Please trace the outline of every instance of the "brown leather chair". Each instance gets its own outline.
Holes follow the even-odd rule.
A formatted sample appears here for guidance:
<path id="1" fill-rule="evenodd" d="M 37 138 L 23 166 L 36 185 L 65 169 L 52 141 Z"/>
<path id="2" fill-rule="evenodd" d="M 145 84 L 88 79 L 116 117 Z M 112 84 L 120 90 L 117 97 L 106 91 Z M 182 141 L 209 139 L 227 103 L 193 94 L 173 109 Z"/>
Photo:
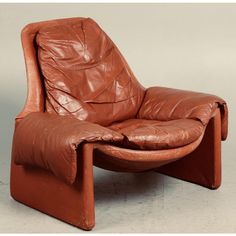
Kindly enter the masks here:
<path id="1" fill-rule="evenodd" d="M 28 81 L 28 94 L 24 109 L 16 118 L 16 123 L 13 141 L 11 172 L 11 194 L 14 199 L 38 210 L 83 229 L 88 230 L 92 229 L 95 223 L 94 208 L 93 165 L 109 170 L 125 172 L 138 172 L 152 170 L 213 189 L 219 188 L 221 181 L 221 140 L 225 140 L 227 136 L 227 107 L 225 101 L 218 97 L 207 94 L 161 87 L 144 88 L 138 82 L 118 49 L 111 40 L 93 20 L 88 18 L 69 18 L 29 24 L 22 30 L 22 38 Z"/>

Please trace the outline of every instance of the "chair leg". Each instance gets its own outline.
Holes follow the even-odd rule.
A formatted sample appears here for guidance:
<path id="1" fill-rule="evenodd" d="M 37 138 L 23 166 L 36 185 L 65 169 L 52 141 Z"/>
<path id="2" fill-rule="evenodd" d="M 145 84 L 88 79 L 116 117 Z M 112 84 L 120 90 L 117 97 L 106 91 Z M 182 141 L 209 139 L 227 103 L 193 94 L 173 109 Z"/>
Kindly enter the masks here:
<path id="1" fill-rule="evenodd" d="M 212 189 L 217 189 L 221 184 L 221 124 L 220 113 L 221 112 L 217 111 L 214 117 L 210 121 L 206 129 L 205 134 L 201 143 L 195 151 L 183 158 L 175 162 L 168 164 L 157 169 L 158 172 L 183 180 L 197 184 Z"/>
<path id="2" fill-rule="evenodd" d="M 61 181 L 48 171 L 33 167 L 15 165 L 13 160 L 11 166 L 11 196 L 16 200 L 24 204 L 61 220 L 83 229 L 86 230 L 91 230 L 94 226 L 95 222 L 94 205 L 93 169 L 93 146 L 89 144 L 84 144 L 78 152 L 78 173 L 76 181 L 73 185 L 69 185 Z"/>

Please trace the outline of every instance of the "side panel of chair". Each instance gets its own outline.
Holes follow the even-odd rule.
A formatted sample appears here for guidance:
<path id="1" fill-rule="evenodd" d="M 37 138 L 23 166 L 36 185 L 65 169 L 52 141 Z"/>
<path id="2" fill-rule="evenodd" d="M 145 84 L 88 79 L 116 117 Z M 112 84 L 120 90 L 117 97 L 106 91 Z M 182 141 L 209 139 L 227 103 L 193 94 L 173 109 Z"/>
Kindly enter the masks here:
<path id="1" fill-rule="evenodd" d="M 16 200 L 26 205 L 73 225 L 86 230 L 91 230 L 94 226 L 95 222 L 94 203 L 93 171 L 93 145 L 89 144 L 84 144 L 78 152 L 78 173 L 76 181 L 73 185 L 68 185 L 62 182 L 49 172 L 39 168 L 19 166 L 14 164 L 13 159 L 11 166 L 11 196 Z"/>
<path id="2" fill-rule="evenodd" d="M 180 160 L 164 166 L 157 169 L 158 172 L 183 180 L 198 184 L 211 189 L 217 189 L 221 184 L 221 121 L 220 112 L 218 109 L 215 114 L 209 123 L 206 129 L 205 134 L 201 143 L 195 151 Z"/>

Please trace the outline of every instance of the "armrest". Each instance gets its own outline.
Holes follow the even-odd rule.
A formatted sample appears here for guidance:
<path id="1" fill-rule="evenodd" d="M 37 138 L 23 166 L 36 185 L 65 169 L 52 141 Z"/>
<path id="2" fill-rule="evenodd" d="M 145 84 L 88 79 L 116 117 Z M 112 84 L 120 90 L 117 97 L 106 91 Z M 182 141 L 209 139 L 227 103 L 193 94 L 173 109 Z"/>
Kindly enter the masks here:
<path id="1" fill-rule="evenodd" d="M 102 126 L 88 122 L 79 120 L 73 117 L 68 117 L 45 113 L 31 113 L 21 120 L 19 124 L 16 127 L 13 140 L 13 151 L 12 153 L 15 164 L 30 165 L 40 167 L 51 171 L 58 177 L 66 182 L 71 184 L 74 182 L 77 172 L 77 146 L 83 142 L 94 142 L 98 141 L 111 142 L 118 142 L 123 140 L 123 136 L 116 132 Z"/>
<path id="2" fill-rule="evenodd" d="M 221 113 L 222 127 L 222 140 L 225 140 L 227 136 L 228 122 L 228 112 L 226 102 L 222 99 L 216 96 L 208 94 L 201 93 L 190 91 L 160 87 L 152 87 L 147 89 L 143 102 L 137 115 L 138 118 L 143 119 L 151 119 L 164 121 L 176 119 L 187 118 L 196 119 L 201 121 L 203 125 L 207 125 L 210 119 L 214 113 L 217 108 L 220 108 Z"/>

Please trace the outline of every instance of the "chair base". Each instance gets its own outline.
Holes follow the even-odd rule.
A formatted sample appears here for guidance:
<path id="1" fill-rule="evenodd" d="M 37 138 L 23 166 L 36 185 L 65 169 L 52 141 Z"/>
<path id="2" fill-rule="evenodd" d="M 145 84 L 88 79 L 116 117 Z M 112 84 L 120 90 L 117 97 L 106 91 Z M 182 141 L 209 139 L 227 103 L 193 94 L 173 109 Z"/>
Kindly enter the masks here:
<path id="1" fill-rule="evenodd" d="M 157 169 L 156 168 L 157 172 L 173 177 L 193 183 L 206 187 L 210 189 L 217 189 L 221 184 L 221 120 L 220 113 L 221 112 L 217 111 L 214 117 L 210 121 L 206 129 L 205 134 L 202 141 L 198 147 L 191 153 L 183 158 L 179 160 L 163 166 Z"/>
<path id="2" fill-rule="evenodd" d="M 84 144 L 79 152 L 82 154 L 78 156 L 78 175 L 74 185 L 69 185 L 64 183 L 48 171 L 33 167 L 27 166 L 27 167 L 15 165 L 12 160 L 11 169 L 11 196 L 16 200 L 26 205 L 73 225 L 85 230 L 91 230 L 95 224 L 94 201 L 93 172 L 93 162 L 92 158 L 93 146 L 88 144 Z"/>

